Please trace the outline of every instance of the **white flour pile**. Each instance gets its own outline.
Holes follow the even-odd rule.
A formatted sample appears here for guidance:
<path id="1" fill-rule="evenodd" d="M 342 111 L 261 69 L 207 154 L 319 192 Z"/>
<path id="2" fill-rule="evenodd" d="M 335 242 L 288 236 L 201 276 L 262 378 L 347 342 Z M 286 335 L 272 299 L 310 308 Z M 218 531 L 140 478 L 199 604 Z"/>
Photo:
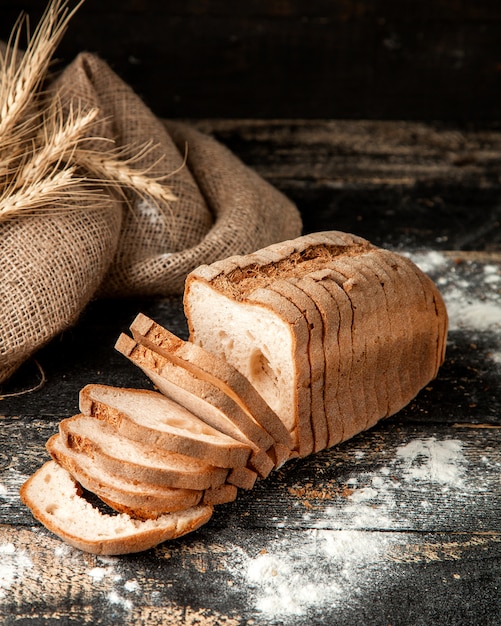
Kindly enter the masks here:
<path id="1" fill-rule="evenodd" d="M 437 441 L 434 437 L 426 440 L 417 439 L 410 442 L 397 450 L 397 457 L 403 461 L 403 475 L 405 481 L 422 480 L 443 485 L 452 485 L 461 488 L 465 462 L 462 452 L 462 442 L 455 440 Z"/>
<path id="2" fill-rule="evenodd" d="M 373 584 L 376 579 L 380 580 L 386 569 L 385 555 L 389 539 L 382 534 L 359 531 L 339 531 L 312 530 L 301 533 L 301 545 L 285 538 L 274 543 L 272 553 L 262 554 L 243 562 L 245 583 L 255 590 L 255 609 L 267 615 L 303 615 L 313 608 L 321 608 L 327 605 L 332 608 L 342 608 L 348 601 L 352 604 L 357 593 L 364 587 Z"/>

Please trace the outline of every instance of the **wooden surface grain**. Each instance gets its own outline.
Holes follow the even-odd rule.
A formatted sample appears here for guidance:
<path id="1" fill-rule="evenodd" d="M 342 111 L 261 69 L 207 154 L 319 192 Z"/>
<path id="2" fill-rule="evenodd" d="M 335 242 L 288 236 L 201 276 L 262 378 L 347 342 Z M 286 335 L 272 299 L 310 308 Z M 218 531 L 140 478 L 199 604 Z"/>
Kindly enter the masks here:
<path id="1" fill-rule="evenodd" d="M 226 142 L 233 150 L 299 203 L 307 230 L 334 228 L 355 232 L 410 256 L 439 285 L 451 318 L 446 360 L 438 375 L 404 410 L 342 445 L 289 463 L 232 503 L 217 507 L 213 519 L 197 532 L 138 555 L 111 558 L 87 555 L 69 547 L 39 525 L 19 500 L 18 487 L 48 458 L 44 446 L 62 418 L 76 413 L 79 388 L 90 382 L 149 388 L 149 381 L 112 347 L 140 310 L 185 338 L 186 326 L 180 298 L 93 301 L 76 325 L 54 340 L 2 387 L 0 406 L 0 623 L 5 624 L 137 624 L 226 625 L 257 624 L 310 625 L 498 625 L 500 612 L 501 554 L 501 278 L 499 218 L 501 143 L 498 131 L 419 125 L 318 122 L 231 122 L 200 120 L 195 124 Z M 450 154 L 459 137 L 465 152 L 477 145 L 477 162 L 457 166 Z M 412 148 L 411 128 L 419 138 Z M 37 390 L 42 371 L 45 381 Z"/>

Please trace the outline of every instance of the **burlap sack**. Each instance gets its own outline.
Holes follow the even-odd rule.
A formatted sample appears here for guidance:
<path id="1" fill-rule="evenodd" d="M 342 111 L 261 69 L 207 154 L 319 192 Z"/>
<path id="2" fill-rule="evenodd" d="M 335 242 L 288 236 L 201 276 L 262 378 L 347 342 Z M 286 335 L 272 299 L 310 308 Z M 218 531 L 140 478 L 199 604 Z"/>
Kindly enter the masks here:
<path id="1" fill-rule="evenodd" d="M 110 150 L 110 139 L 123 159 L 134 159 L 140 148 L 151 142 L 152 148 L 132 165 L 154 177 L 161 177 L 178 199 L 171 202 L 153 202 L 135 189 L 133 181 L 125 185 L 126 200 L 109 187 L 107 207 L 77 207 L 61 215 L 17 218 L 0 224 L 0 382 L 5 379 L 29 356 L 75 320 L 93 296 L 164 295 L 182 293 L 186 274 L 195 267 L 234 254 L 246 253 L 277 241 L 298 236 L 301 230 L 300 216 L 294 205 L 214 139 L 178 122 L 162 123 L 127 85 L 99 58 L 84 52 L 51 84 L 48 97 L 59 97 L 65 107 L 71 104 L 82 109 L 98 106 L 101 114 L 92 130 L 98 140 L 89 140 L 94 150 Z"/>

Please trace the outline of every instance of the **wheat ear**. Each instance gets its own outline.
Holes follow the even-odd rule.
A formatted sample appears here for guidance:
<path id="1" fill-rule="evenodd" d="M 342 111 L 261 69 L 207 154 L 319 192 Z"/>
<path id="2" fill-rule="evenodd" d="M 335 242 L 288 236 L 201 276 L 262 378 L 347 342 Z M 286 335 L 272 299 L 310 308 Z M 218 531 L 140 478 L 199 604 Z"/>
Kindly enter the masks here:
<path id="1" fill-rule="evenodd" d="M 63 211 L 78 204 L 80 198 L 88 204 L 94 197 L 97 201 L 99 196 L 87 187 L 83 187 L 82 183 L 87 183 L 87 179 L 76 176 L 76 166 L 71 166 L 64 169 L 47 174 L 41 179 L 27 183 L 13 192 L 8 188 L 0 197 L 0 222 L 22 214 L 28 215 L 33 214 L 39 215 L 44 213 L 52 214 L 58 211 Z"/>
<path id="2" fill-rule="evenodd" d="M 0 138 L 4 141 L 13 131 L 36 96 L 42 81 L 45 79 L 52 56 L 67 27 L 68 23 L 83 1 L 81 0 L 73 10 L 68 9 L 66 0 L 53 0 L 46 9 L 32 36 L 28 35 L 28 45 L 23 56 L 18 55 L 19 40 L 23 25 L 28 23 L 26 19 L 20 18 L 17 22 L 9 41 L 6 53 L 1 57 L 0 78 Z"/>
<path id="3" fill-rule="evenodd" d="M 75 160 L 80 164 L 103 180 L 116 187 L 128 189 L 133 189 L 138 194 L 149 198 L 155 201 L 169 202 L 177 200 L 177 197 L 169 188 L 160 182 L 164 177 L 155 178 L 148 175 L 150 169 L 141 171 L 131 166 L 129 162 L 120 160 L 104 153 L 81 151 L 77 149 L 75 156 Z M 137 154 L 132 162 L 139 158 Z"/>
<path id="4" fill-rule="evenodd" d="M 19 171 L 17 175 L 18 184 L 16 188 L 32 181 L 43 178 L 46 172 L 56 164 L 72 160 L 72 156 L 79 142 L 85 137 L 85 133 L 100 112 L 96 107 L 83 114 L 70 108 L 67 119 L 60 119 L 60 111 L 55 110 L 50 123 L 46 121 L 43 126 L 43 139 L 40 147 L 34 150 L 33 155 Z"/>

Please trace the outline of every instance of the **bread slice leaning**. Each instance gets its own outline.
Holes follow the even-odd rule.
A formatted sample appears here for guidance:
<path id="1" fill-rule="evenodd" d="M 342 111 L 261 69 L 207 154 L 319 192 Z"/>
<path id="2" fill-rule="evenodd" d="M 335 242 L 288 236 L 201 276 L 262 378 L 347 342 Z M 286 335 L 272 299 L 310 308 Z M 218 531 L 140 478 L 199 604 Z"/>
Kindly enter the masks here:
<path id="1" fill-rule="evenodd" d="M 291 444 L 290 436 L 284 425 L 246 378 L 226 361 L 206 351 L 198 345 L 181 339 L 153 320 L 140 312 L 132 323 L 130 329 L 135 340 L 153 350 L 178 365 L 187 369 L 195 375 L 209 381 L 230 397 L 255 421 L 270 434 L 275 443 L 279 443 L 290 448 Z"/>
<path id="2" fill-rule="evenodd" d="M 164 395 L 184 408 L 215 429 L 250 447 L 252 451 L 249 460 L 249 465 L 263 477 L 267 476 L 274 467 L 274 460 L 265 452 L 272 447 L 273 439 L 239 407 L 237 403 L 209 381 L 199 378 L 186 369 L 175 364 L 156 352 L 141 344 L 123 333 L 116 343 L 116 349 L 127 357 L 144 372 Z"/>
<path id="3" fill-rule="evenodd" d="M 213 507 L 209 505 L 200 505 L 177 512 L 163 515 L 154 520 L 136 520 L 125 514 L 110 515 L 103 513 L 97 508 L 93 506 L 83 497 L 81 488 L 68 472 L 54 461 L 48 461 L 33 474 L 22 486 L 20 492 L 21 501 L 31 509 L 35 518 L 51 531 L 71 546 L 89 553 L 104 555 L 119 555 L 140 552 L 154 547 L 164 541 L 177 538 L 195 530 L 207 522 L 212 515 Z"/>

